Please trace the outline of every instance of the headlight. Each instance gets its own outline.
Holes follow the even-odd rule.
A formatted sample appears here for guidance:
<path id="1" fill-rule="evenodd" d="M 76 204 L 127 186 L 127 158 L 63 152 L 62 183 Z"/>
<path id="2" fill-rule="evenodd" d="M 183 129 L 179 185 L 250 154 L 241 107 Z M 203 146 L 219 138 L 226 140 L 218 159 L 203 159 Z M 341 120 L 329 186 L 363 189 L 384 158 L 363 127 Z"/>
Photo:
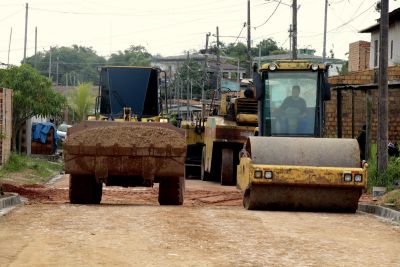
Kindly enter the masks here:
<path id="1" fill-rule="evenodd" d="M 352 174 L 350 173 L 344 173 L 343 176 L 345 182 L 351 182 L 352 180 Z"/>
<path id="2" fill-rule="evenodd" d="M 160 121 L 162 123 L 168 123 L 168 119 L 166 118 L 161 118 Z"/>
<path id="3" fill-rule="evenodd" d="M 260 179 L 261 177 L 262 179 L 262 170 L 255 170 L 254 173 L 254 178 Z"/>
<path id="4" fill-rule="evenodd" d="M 355 174 L 354 179 L 355 182 L 362 182 L 362 174 Z"/>
<path id="5" fill-rule="evenodd" d="M 273 175 L 272 171 L 265 171 L 264 174 L 264 178 L 267 179 L 272 179 Z"/>
<path id="6" fill-rule="evenodd" d="M 269 70 L 273 71 L 276 70 L 276 65 L 272 63 L 269 65 Z"/>
<path id="7" fill-rule="evenodd" d="M 318 70 L 319 67 L 318 64 L 312 64 L 311 69 L 315 71 Z"/>

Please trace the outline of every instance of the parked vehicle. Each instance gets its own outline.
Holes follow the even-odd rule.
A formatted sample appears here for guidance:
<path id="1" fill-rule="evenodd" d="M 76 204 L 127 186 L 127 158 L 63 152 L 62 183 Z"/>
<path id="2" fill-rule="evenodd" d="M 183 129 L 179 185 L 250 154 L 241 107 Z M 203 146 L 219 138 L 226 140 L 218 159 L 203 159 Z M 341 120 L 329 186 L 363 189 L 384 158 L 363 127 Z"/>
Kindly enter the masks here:
<path id="1" fill-rule="evenodd" d="M 66 138 L 67 129 L 73 126 L 71 125 L 66 124 L 62 123 L 64 124 L 60 124 L 57 129 L 57 133 L 61 141 L 64 142 Z"/>

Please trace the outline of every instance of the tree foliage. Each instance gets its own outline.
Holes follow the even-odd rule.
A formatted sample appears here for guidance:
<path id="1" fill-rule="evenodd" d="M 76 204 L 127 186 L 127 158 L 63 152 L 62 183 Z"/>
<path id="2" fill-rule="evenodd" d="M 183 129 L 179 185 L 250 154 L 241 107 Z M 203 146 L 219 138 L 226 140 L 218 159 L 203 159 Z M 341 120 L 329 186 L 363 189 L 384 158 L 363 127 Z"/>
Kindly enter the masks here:
<path id="1" fill-rule="evenodd" d="M 13 89 L 13 148 L 16 149 L 16 136 L 29 118 L 36 116 L 51 117 L 61 117 L 63 109 L 66 103 L 65 97 L 52 89 L 50 80 L 47 79 L 29 65 L 24 64 L 19 67 L 13 67 L 9 69 L 0 70 L 0 86 Z"/>
<path id="2" fill-rule="evenodd" d="M 109 59 L 107 63 L 111 65 L 128 66 L 150 66 L 151 56 L 151 54 L 147 52 L 146 48 L 142 46 L 134 46 L 132 45 L 127 49 L 123 51 L 124 52 L 120 51 L 117 53 L 113 53 Z"/>
<path id="3" fill-rule="evenodd" d="M 203 85 L 203 69 L 202 65 L 198 62 L 194 60 L 189 59 L 182 65 L 177 69 L 176 75 L 174 80 L 169 86 L 169 92 L 172 92 L 172 94 L 177 94 L 181 95 L 182 93 L 183 98 L 187 98 L 187 93 L 191 93 L 193 97 L 199 98 L 201 95 L 201 89 Z M 178 92 L 176 88 L 183 88 L 183 92 Z M 191 91 L 190 86 L 192 86 Z M 189 87 L 189 92 L 188 90 Z"/>
<path id="4" fill-rule="evenodd" d="M 93 87 L 91 83 L 84 83 L 75 88 L 75 90 L 71 91 L 67 97 L 69 108 L 70 106 L 74 114 L 74 118 L 75 122 L 79 122 L 85 120 L 90 112 L 93 108 L 95 100 L 95 96 L 92 89 Z"/>
<path id="5" fill-rule="evenodd" d="M 98 56 L 92 48 L 75 45 L 71 47 L 53 47 L 48 51 L 37 53 L 36 58 L 33 56 L 27 58 L 26 62 L 32 66 L 36 66 L 37 70 L 43 75 L 47 76 L 49 72 L 50 58 L 51 56 L 51 79 L 53 83 L 57 83 L 57 73 L 58 75 L 58 81 L 59 85 L 76 85 L 80 83 L 90 81 L 96 84 L 98 84 L 99 75 L 97 69 L 98 66 L 106 64 L 106 60 L 104 57 Z M 57 64 L 58 66 L 58 73 L 57 70 Z"/>

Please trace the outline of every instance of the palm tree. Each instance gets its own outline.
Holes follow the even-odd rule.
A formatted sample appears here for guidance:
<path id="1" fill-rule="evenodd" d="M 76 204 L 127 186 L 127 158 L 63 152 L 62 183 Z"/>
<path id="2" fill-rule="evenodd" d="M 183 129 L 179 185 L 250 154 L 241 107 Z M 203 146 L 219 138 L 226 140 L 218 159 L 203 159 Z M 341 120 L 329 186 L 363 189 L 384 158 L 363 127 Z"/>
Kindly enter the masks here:
<path id="1" fill-rule="evenodd" d="M 69 93 L 68 98 L 68 104 L 71 108 L 73 112 L 75 122 L 79 122 L 87 119 L 87 117 L 91 110 L 93 110 L 95 98 L 92 88 L 93 87 L 91 83 L 82 83 L 74 90 Z"/>

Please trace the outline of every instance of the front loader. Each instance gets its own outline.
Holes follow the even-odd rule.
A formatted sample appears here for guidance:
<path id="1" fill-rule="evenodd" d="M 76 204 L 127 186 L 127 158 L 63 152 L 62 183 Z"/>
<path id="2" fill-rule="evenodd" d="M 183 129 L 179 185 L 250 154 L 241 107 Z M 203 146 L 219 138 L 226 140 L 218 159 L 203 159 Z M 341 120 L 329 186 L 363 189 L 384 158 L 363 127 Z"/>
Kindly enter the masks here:
<path id="1" fill-rule="evenodd" d="M 96 99 L 96 114 L 85 121 L 68 129 L 67 138 L 64 147 L 65 173 L 70 174 L 69 194 L 70 202 L 78 204 L 97 204 L 101 202 L 103 184 L 110 186 L 141 186 L 152 187 L 155 182 L 159 182 L 159 195 L 158 200 L 161 205 L 179 205 L 183 204 L 184 180 L 184 166 L 186 151 L 185 131 L 165 122 L 169 119 L 160 116 L 162 106 L 159 85 L 159 78 L 160 70 L 155 68 L 123 67 L 102 67 L 100 73 L 99 95 Z"/>

